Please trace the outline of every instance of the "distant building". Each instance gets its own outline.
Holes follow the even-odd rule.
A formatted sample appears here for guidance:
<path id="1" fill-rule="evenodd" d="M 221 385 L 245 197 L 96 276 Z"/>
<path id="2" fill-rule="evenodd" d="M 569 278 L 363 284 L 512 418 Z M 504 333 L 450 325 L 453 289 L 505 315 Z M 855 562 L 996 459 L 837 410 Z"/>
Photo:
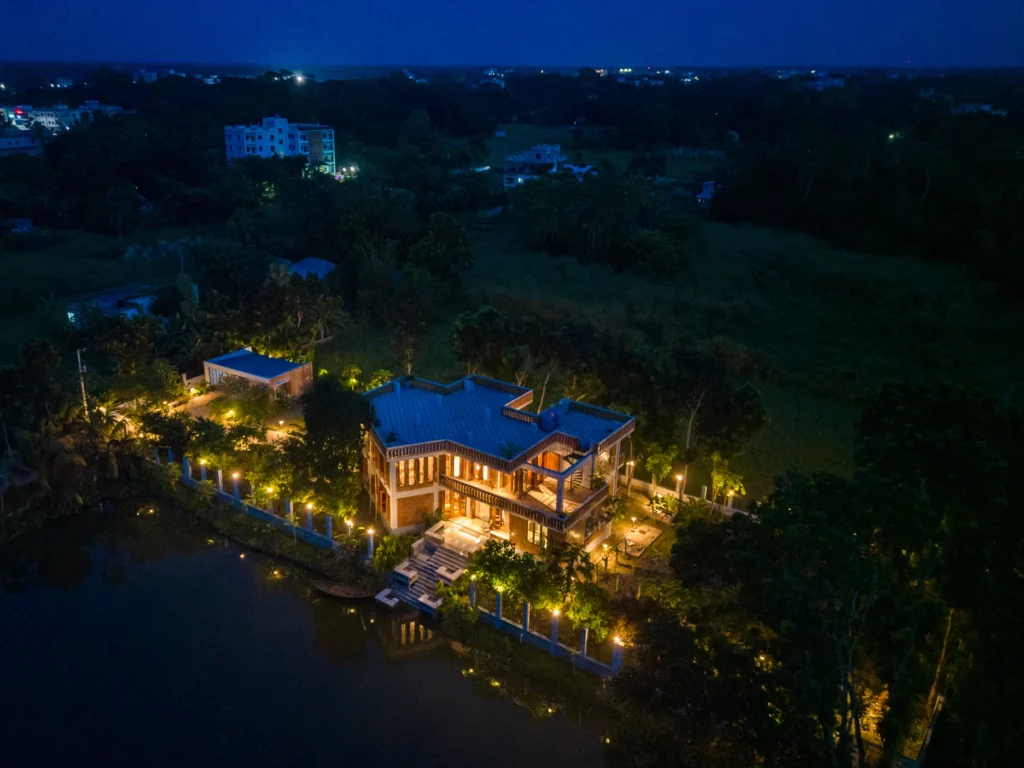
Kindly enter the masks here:
<path id="1" fill-rule="evenodd" d="M 74 80 L 69 78 L 57 78 L 55 82 L 55 87 L 60 88 L 71 88 L 74 84 Z"/>
<path id="2" fill-rule="evenodd" d="M 39 138 L 29 133 L 16 130 L 8 130 L 0 132 L 0 158 L 18 154 L 39 155 L 43 154 L 43 144 Z"/>
<path id="3" fill-rule="evenodd" d="M 1007 110 L 994 108 L 992 104 L 982 104 L 966 103 L 953 106 L 951 110 L 953 114 L 961 115 L 966 114 L 976 114 L 983 113 L 998 116 L 1007 116 Z"/>
<path id="4" fill-rule="evenodd" d="M 712 181 L 705 181 L 702 186 L 702 191 L 696 195 L 698 206 L 703 207 L 709 206 L 715 194 L 717 186 L 716 182 Z"/>
<path id="5" fill-rule="evenodd" d="M 69 303 L 66 308 L 67 321 L 76 327 L 80 326 L 83 316 L 90 313 L 106 317 L 122 316 L 128 318 L 151 315 L 150 308 L 156 298 L 156 288 L 151 284 L 140 283 L 117 287 L 84 295 L 77 300 Z"/>
<path id="6" fill-rule="evenodd" d="M 138 70 L 133 73 L 133 81 L 137 83 L 142 83 L 147 84 L 156 82 L 158 78 L 158 74 L 156 72 L 144 70 Z"/>
<path id="7" fill-rule="evenodd" d="M 275 393 L 282 391 L 293 397 L 297 397 L 305 393 L 312 385 L 312 363 L 297 363 L 279 358 L 275 358 L 253 352 L 251 348 L 243 348 L 204 362 L 204 377 L 211 386 L 216 386 L 226 377 L 234 377 L 245 380 L 251 386 L 261 386 L 269 388 Z"/>
<path id="8" fill-rule="evenodd" d="M 3 108 L 9 123 L 22 130 L 27 130 L 33 125 L 37 124 L 53 132 L 67 129 L 86 119 L 91 119 L 94 113 L 99 112 L 109 116 L 119 114 L 124 110 L 119 106 L 105 105 L 91 99 L 78 107 L 70 108 L 65 104 L 57 104 L 52 107 L 36 108 L 25 105 Z"/>
<path id="9" fill-rule="evenodd" d="M 290 266 L 289 271 L 293 274 L 295 274 L 302 278 L 312 275 L 320 279 L 325 279 L 336 267 L 336 265 L 325 260 L 313 257 L 307 257 Z"/>
<path id="10" fill-rule="evenodd" d="M 279 157 L 304 156 L 310 165 L 322 171 L 333 175 L 336 171 L 334 129 L 324 125 L 289 123 L 287 119 L 276 116 L 270 118 L 264 118 L 262 124 L 228 126 L 224 127 L 227 163 L 247 157 Z"/>
<path id="11" fill-rule="evenodd" d="M 503 185 L 505 189 L 513 188 L 547 173 L 558 172 L 561 163 L 565 162 L 567 156 L 561 153 L 560 144 L 542 144 L 537 145 L 526 151 L 507 156 L 504 165 Z"/>

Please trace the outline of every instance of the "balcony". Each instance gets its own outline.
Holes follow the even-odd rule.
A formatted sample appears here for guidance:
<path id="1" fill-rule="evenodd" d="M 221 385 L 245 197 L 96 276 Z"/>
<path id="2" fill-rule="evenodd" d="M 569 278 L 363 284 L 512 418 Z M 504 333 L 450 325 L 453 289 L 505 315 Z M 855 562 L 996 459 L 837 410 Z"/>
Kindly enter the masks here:
<path id="1" fill-rule="evenodd" d="M 515 495 L 502 489 L 441 474 L 438 479 L 441 485 L 460 494 L 539 523 L 559 532 L 564 532 L 607 498 L 609 489 L 605 486 L 595 491 L 590 490 L 566 491 L 563 497 L 563 515 L 555 511 L 556 492 L 553 481 L 547 479 L 537 488 Z"/>

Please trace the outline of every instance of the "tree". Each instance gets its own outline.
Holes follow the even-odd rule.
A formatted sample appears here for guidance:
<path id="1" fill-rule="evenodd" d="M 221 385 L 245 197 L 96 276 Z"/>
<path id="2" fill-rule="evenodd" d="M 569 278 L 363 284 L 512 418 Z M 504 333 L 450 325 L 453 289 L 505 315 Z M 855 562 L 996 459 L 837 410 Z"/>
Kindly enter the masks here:
<path id="1" fill-rule="evenodd" d="M 608 635 L 612 622 L 609 597 L 605 589 L 590 581 L 581 581 L 574 584 L 571 593 L 571 598 L 566 609 L 566 616 L 578 627 L 589 627 L 590 635 L 595 642 L 602 642 Z"/>
<path id="2" fill-rule="evenodd" d="M 464 312 L 456 318 L 450 338 L 451 344 L 457 357 L 466 364 L 467 370 L 471 373 L 481 370 L 493 374 L 501 369 L 503 356 L 510 333 L 510 324 L 504 315 L 493 307 L 485 306 L 474 312 Z"/>
<path id="3" fill-rule="evenodd" d="M 467 231 L 453 216 L 443 213 L 433 213 L 429 218 L 427 234 L 409 249 L 409 263 L 426 269 L 432 274 L 444 280 L 453 280 L 461 271 L 473 266 L 473 244 Z"/>
<path id="4" fill-rule="evenodd" d="M 671 472 L 673 463 L 678 453 L 678 448 L 673 445 L 663 447 L 659 444 L 653 443 L 648 446 L 645 466 L 652 476 L 652 484 L 656 492 L 659 479 L 668 476 Z"/>
<path id="5" fill-rule="evenodd" d="M 743 495 L 745 491 L 741 476 L 729 469 L 727 460 L 722 458 L 716 450 L 711 456 L 711 500 L 713 504 L 721 494 L 727 498 L 737 495 Z"/>

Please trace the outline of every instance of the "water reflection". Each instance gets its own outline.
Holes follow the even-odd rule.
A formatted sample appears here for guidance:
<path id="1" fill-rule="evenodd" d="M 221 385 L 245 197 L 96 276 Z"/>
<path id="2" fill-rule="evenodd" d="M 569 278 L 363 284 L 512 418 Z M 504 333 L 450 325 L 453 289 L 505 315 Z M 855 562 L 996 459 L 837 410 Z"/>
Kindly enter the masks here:
<path id="1" fill-rule="evenodd" d="M 173 510 L 144 507 L 127 511 L 83 514 L 0 548 L 0 673 L 5 697 L 20 704 L 0 721 L 0 738 L 6 745 L 3 764 L 32 765 L 79 762 L 85 753 L 93 764 L 151 766 L 211 762 L 260 765 L 342 762 L 349 765 L 516 766 L 531 762 L 599 765 L 598 730 L 534 685 L 508 677 L 474 652 L 455 653 L 435 626 L 418 612 L 377 611 L 372 601 L 346 602 L 315 593 L 303 573 L 234 545 Z M 303 712 L 301 731 L 285 726 L 288 713 Z"/>

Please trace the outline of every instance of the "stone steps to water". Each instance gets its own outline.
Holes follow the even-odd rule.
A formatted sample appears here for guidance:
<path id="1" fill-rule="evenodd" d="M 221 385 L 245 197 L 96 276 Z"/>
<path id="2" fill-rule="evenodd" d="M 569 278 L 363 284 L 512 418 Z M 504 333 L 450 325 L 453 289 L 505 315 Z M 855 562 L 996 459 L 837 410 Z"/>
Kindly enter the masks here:
<path id="1" fill-rule="evenodd" d="M 424 547 L 420 554 L 409 558 L 409 564 L 418 575 L 417 580 L 410 586 L 392 577 L 391 591 L 394 597 L 415 608 L 429 612 L 418 599 L 422 596 L 432 597 L 436 592 L 437 585 L 441 580 L 436 571 L 443 566 L 453 570 L 465 569 L 468 565 L 468 559 L 462 555 L 443 546 L 432 549 Z"/>

